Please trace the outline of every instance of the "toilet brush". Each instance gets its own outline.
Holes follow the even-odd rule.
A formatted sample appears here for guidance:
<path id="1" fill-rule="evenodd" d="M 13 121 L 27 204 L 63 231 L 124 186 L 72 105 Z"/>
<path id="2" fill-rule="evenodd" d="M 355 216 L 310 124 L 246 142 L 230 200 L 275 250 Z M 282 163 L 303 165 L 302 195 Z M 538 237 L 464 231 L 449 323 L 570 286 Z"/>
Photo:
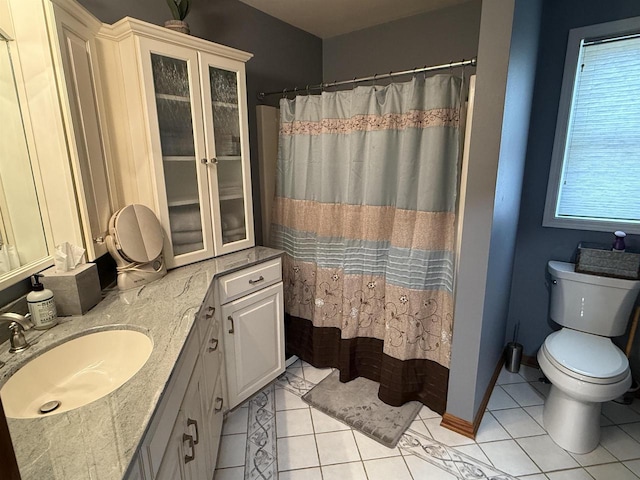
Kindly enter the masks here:
<path id="1" fill-rule="evenodd" d="M 514 332 L 513 341 L 508 343 L 505 350 L 505 367 L 509 372 L 514 373 L 518 373 L 520 368 L 520 364 L 522 357 L 523 350 L 523 346 L 516 342 L 518 334 L 519 327 L 519 323 L 514 326 Z"/>

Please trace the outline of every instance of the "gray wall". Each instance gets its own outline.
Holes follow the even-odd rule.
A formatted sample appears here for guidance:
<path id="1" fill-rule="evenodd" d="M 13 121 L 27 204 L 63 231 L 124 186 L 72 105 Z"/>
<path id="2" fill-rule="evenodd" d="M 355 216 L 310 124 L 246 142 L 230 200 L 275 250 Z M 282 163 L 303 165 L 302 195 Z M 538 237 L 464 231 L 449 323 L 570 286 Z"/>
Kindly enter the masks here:
<path id="1" fill-rule="evenodd" d="M 613 234 L 606 233 L 541 227 L 553 145 L 568 34 L 570 29 L 640 15 L 640 1 L 612 0 L 605 2 L 597 0 L 545 0 L 543 9 L 537 74 L 526 164 L 516 248 L 516 253 L 507 331 L 509 337 L 516 322 L 520 323 L 519 341 L 524 344 L 525 354 L 534 355 L 548 334 L 559 327 L 548 319 L 548 289 L 546 285 L 546 265 L 549 260 L 573 261 L 575 257 L 575 249 L 580 241 L 612 243 Z M 640 342 L 637 337 L 635 344 L 633 368 L 636 375 L 640 375 Z M 640 244 L 637 236 L 629 236 L 627 244 L 637 248 Z"/>
<path id="2" fill-rule="evenodd" d="M 237 0 L 192 1 L 192 9 L 186 20 L 190 26 L 192 35 L 253 53 L 254 57 L 246 64 L 253 193 L 256 242 L 262 244 L 262 232 L 259 187 L 259 176 L 257 145 L 256 106 L 256 96 L 258 92 L 279 90 L 294 85 L 318 84 L 322 78 L 322 40 L 314 36 L 263 13 Z M 125 16 L 129 16 L 160 25 L 171 18 L 169 9 L 164 0 L 79 0 L 88 10 L 105 23 L 113 23 Z M 269 102 L 278 102 L 278 96 L 269 98 Z"/>
<path id="3" fill-rule="evenodd" d="M 356 77 L 409 69 L 430 65 L 441 64 L 474 57 L 477 52 L 481 0 L 473 0 L 459 5 L 387 23 L 325 40 L 323 44 L 323 76 L 325 82 L 349 79 Z"/>
<path id="4" fill-rule="evenodd" d="M 469 422 L 473 421 L 503 350 L 516 238 L 517 220 L 524 167 L 536 62 L 541 1 L 521 0 L 484 0 L 482 5 L 475 101 L 469 151 L 468 174 L 458 272 L 451 368 L 447 407 L 447 412 Z"/>

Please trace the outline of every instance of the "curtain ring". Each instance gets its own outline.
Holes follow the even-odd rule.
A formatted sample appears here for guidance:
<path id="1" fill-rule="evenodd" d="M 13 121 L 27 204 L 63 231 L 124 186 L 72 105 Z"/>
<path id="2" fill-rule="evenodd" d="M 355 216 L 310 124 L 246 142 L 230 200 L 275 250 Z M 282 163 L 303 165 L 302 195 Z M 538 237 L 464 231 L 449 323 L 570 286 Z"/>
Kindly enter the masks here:
<path id="1" fill-rule="evenodd" d="M 307 83 L 306 88 L 307 95 L 310 95 L 310 91 L 309 84 L 308 85 Z"/>
<path id="2" fill-rule="evenodd" d="M 286 88 L 284 89 L 283 90 L 282 95 L 282 99 L 286 98 L 286 94 L 287 90 Z"/>
<path id="3" fill-rule="evenodd" d="M 354 77 L 352 81 L 352 89 L 355 88 L 356 84 L 356 81 L 357 77 Z"/>
<path id="4" fill-rule="evenodd" d="M 375 91 L 376 85 L 376 80 L 377 74 L 378 73 L 374 74 L 373 78 L 373 82 L 372 86 L 374 89 Z"/>
<path id="5" fill-rule="evenodd" d="M 426 63 L 423 68 L 423 80 L 426 80 L 427 67 Z"/>

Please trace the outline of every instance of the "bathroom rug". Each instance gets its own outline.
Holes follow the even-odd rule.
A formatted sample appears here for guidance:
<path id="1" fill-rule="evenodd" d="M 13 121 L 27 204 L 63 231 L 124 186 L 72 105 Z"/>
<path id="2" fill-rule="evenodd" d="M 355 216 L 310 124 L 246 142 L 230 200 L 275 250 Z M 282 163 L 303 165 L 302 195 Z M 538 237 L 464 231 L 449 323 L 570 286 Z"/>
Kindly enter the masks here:
<path id="1" fill-rule="evenodd" d="M 423 404 L 415 401 L 409 402 L 400 407 L 394 407 L 386 404 L 378 398 L 379 383 L 360 377 L 346 383 L 340 383 L 339 378 L 339 373 L 337 369 L 300 398 L 304 401 L 317 409 L 390 448 L 394 448 L 405 431 L 413 421 Z"/>

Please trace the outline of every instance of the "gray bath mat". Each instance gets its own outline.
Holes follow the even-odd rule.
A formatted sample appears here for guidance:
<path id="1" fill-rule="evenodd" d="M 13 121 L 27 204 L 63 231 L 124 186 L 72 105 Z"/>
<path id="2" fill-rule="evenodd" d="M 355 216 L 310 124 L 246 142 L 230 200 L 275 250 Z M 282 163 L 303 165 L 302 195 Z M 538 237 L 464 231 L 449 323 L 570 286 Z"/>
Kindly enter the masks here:
<path id="1" fill-rule="evenodd" d="M 402 435 L 412 422 L 423 404 L 415 401 L 409 402 L 400 407 L 393 407 L 386 404 L 378 398 L 379 383 L 363 378 L 358 378 L 346 383 L 340 383 L 339 378 L 339 372 L 336 370 L 314 387 L 301 398 L 312 406 L 390 448 L 394 448 Z"/>

